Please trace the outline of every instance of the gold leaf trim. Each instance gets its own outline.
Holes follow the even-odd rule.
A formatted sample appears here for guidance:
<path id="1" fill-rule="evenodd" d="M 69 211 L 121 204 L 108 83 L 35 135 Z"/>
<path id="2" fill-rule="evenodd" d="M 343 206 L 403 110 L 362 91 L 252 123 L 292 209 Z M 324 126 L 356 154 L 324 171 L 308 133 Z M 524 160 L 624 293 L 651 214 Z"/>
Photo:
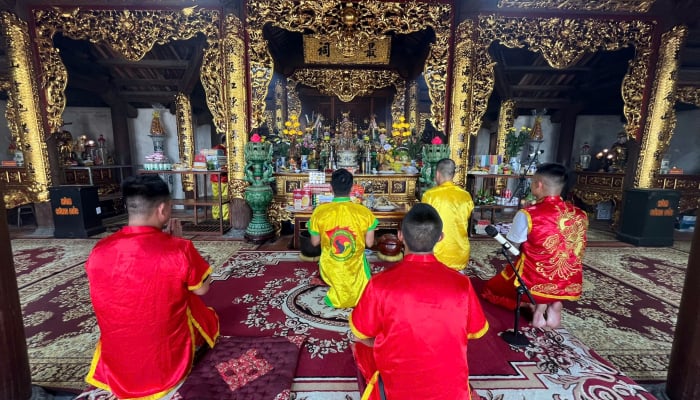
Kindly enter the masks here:
<path id="1" fill-rule="evenodd" d="M 469 132 L 474 134 L 478 131 L 492 91 L 494 79 L 493 61 L 488 53 L 489 46 L 495 41 L 512 48 L 528 48 L 533 51 L 541 53 L 553 68 L 567 68 L 579 60 L 586 52 L 618 50 L 630 46 L 635 48 L 635 55 L 622 82 L 623 112 L 627 122 L 625 129 L 629 137 L 638 137 L 641 129 L 641 113 L 644 89 L 650 61 L 652 32 L 654 27 L 654 22 L 637 20 L 627 21 L 596 19 L 503 17 L 496 15 L 484 15 L 478 19 L 475 53 L 476 65 L 473 87 L 473 106 L 470 118 Z"/>
<path id="2" fill-rule="evenodd" d="M 241 19 L 228 13 L 225 18 L 225 32 L 223 42 L 224 67 L 225 71 L 222 75 L 226 78 L 218 82 L 219 85 L 226 85 L 225 94 L 226 102 L 220 106 L 226 111 L 228 121 L 226 134 L 229 179 L 243 179 L 245 163 L 244 156 L 244 149 L 248 139 L 249 122 L 246 117 L 248 109 L 248 94 L 246 84 L 246 71 L 244 32 Z"/>
<path id="3" fill-rule="evenodd" d="M 690 86 L 684 86 L 686 85 L 677 87 L 676 92 L 676 100 L 680 102 L 691 104 L 700 107 L 700 87 Z"/>
<path id="4" fill-rule="evenodd" d="M 505 141 L 508 129 L 514 125 L 516 105 L 514 100 L 510 99 L 501 102 L 500 111 L 499 110 L 498 128 L 496 146 L 496 154 L 505 154 Z M 513 172 L 517 174 L 517 171 Z"/>
<path id="5" fill-rule="evenodd" d="M 296 71 L 292 76 L 294 80 L 304 84 L 318 89 L 321 93 L 332 96 L 337 96 L 342 102 L 349 102 L 358 96 L 368 96 L 377 89 L 390 86 L 401 80 L 400 76 L 396 72 L 385 70 L 360 70 L 356 69 L 350 70 L 318 69 L 302 69 Z"/>
<path id="6" fill-rule="evenodd" d="M 13 176 L 17 179 L 7 176 L 8 185 L 4 197 L 8 206 L 17 201 L 32 202 L 41 202 L 48 201 L 49 197 L 48 188 L 55 185 L 51 173 L 47 144 L 44 140 L 42 123 L 39 98 L 35 79 L 37 75 L 32 67 L 32 58 L 30 52 L 30 43 L 27 24 L 12 14 L 5 12 L 0 12 L 0 26 L 2 33 L 8 40 L 8 55 L 10 62 L 10 83 L 8 109 L 12 109 L 15 114 L 8 121 L 14 120 L 16 125 L 15 130 L 19 144 L 24 154 L 25 167 Z"/>
<path id="7" fill-rule="evenodd" d="M 657 64 L 646 122 L 645 133 L 641 139 L 640 150 L 634 182 L 634 187 L 641 188 L 648 188 L 653 187 L 655 175 L 660 166 L 661 156 L 668 146 L 676 123 L 676 117 L 674 108 L 676 97 L 676 78 L 679 60 L 678 58 L 681 46 L 687 34 L 687 28 L 683 26 L 677 26 L 662 35 Z"/>
<path id="8" fill-rule="evenodd" d="M 449 140 L 451 152 L 451 158 L 456 162 L 455 182 L 466 186 L 469 150 L 470 112 L 472 106 L 473 92 L 477 89 L 473 87 L 475 44 L 472 38 L 474 30 L 474 20 L 465 20 L 458 25 L 456 32 L 456 40 L 454 50 L 453 78 L 451 99 L 451 121 L 449 129 Z"/>
<path id="9" fill-rule="evenodd" d="M 202 82 L 206 93 L 207 103 L 214 118 L 214 124 L 218 132 L 223 133 L 227 128 L 227 122 L 224 97 L 221 91 L 222 84 L 219 21 L 219 12 L 215 10 L 198 9 L 168 10 L 83 10 L 79 8 L 52 7 L 33 10 L 35 30 L 35 41 L 40 67 L 40 86 L 43 90 L 47 105 L 46 113 L 50 132 L 58 132 L 63 124 L 61 116 L 66 105 L 65 92 L 67 81 L 67 72 L 58 51 L 53 45 L 53 38 L 57 31 L 72 39 L 104 43 L 129 60 L 138 61 L 156 44 L 163 44 L 173 40 L 187 40 L 202 32 L 206 36 L 208 47 L 204 50 L 203 61 L 200 73 Z"/>
<path id="10" fill-rule="evenodd" d="M 347 2 L 337 0 L 319 2 L 284 0 L 248 1 L 247 19 L 250 60 L 251 92 L 252 100 L 251 123 L 258 124 L 264 122 L 265 103 L 274 65 L 262 32 L 264 26 L 270 24 L 293 32 L 305 32 L 332 37 L 345 29 L 343 14 Z M 357 31 L 376 37 L 391 33 L 406 34 L 432 28 L 436 35 L 436 42 L 432 44 L 424 69 L 424 74 L 432 103 L 431 110 L 438 129 L 444 129 L 443 124 L 445 109 L 445 83 L 447 79 L 452 6 L 447 4 L 380 2 L 352 3 L 357 16 L 354 27 Z"/>
<path id="11" fill-rule="evenodd" d="M 194 133 L 192 118 L 192 111 L 190 97 L 180 91 L 176 96 L 176 118 L 178 137 L 178 149 L 180 162 L 187 168 L 192 168 L 195 154 Z M 183 191 L 193 191 L 195 187 L 195 179 L 193 174 L 185 174 L 181 175 Z"/>
<path id="12" fill-rule="evenodd" d="M 644 13 L 648 12 L 655 0 L 597 0 L 593 1 L 589 0 L 500 0 L 497 6 L 499 8 L 541 9 L 551 9 L 577 11 L 586 11 L 627 12 Z"/>

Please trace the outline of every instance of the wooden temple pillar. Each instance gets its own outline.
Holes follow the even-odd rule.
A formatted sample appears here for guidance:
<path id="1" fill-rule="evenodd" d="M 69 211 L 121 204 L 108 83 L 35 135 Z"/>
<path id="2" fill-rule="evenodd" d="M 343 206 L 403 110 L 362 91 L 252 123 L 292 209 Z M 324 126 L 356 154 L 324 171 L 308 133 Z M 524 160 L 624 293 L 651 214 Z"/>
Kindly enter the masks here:
<path id="1" fill-rule="evenodd" d="M 32 391 L 31 379 L 23 321 L 15 272 L 4 201 L 0 197 L 0 355 L 0 398 L 9 400 L 24 399 L 30 399 Z"/>
<path id="2" fill-rule="evenodd" d="M 700 285 L 700 230 L 696 229 L 692 240 L 685 281 L 680 304 L 679 314 L 677 319 L 666 384 L 666 392 L 671 400 L 688 400 L 700 398 L 700 293 L 697 289 Z M 696 214 L 700 216 L 700 211 Z"/>

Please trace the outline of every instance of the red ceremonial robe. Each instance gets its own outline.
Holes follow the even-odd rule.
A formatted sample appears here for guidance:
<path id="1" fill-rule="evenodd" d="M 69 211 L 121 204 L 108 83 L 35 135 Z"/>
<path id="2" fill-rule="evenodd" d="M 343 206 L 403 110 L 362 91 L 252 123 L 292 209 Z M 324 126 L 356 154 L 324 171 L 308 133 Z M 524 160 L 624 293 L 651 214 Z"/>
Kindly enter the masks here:
<path id="1" fill-rule="evenodd" d="M 154 227 L 126 227 L 97 243 L 86 263 L 91 298 L 100 331 L 100 337 L 86 381 L 96 387 L 108 390 L 120 398 L 137 399 L 158 399 L 181 383 L 189 373 L 193 360 L 196 340 L 204 339 L 212 348 L 219 334 L 218 318 L 213 309 L 206 307 L 201 298 L 190 291 L 200 288 L 212 270 L 194 247 L 191 241 L 169 235 Z"/>
<path id="2" fill-rule="evenodd" d="M 549 196 L 534 205 L 521 210 L 528 218 L 528 231 L 527 240 L 520 246 L 521 254 L 515 265 L 525 284 L 529 288 L 534 299 L 538 303 L 547 304 L 562 300 L 578 300 L 582 292 L 582 259 L 587 240 L 586 235 L 588 220 L 586 214 L 578 208 L 556 196 Z M 511 268 L 508 266 L 488 281 L 482 293 L 486 300 L 510 309 L 515 309 L 516 290 L 517 282 Z M 528 301 L 526 297 L 522 301 Z"/>
<path id="3" fill-rule="evenodd" d="M 400 263 L 377 275 L 371 279 L 357 305 L 350 315 L 350 326 L 353 333 L 361 339 L 375 338 L 374 347 L 357 344 L 355 351 L 358 367 L 369 384 L 363 398 L 379 399 L 375 384 L 378 372 L 384 382 L 387 399 L 456 400 L 470 400 L 469 378 L 467 359 L 467 339 L 482 337 L 489 328 L 479 301 L 473 290 L 469 278 L 439 262 L 432 254 L 409 254 Z"/>

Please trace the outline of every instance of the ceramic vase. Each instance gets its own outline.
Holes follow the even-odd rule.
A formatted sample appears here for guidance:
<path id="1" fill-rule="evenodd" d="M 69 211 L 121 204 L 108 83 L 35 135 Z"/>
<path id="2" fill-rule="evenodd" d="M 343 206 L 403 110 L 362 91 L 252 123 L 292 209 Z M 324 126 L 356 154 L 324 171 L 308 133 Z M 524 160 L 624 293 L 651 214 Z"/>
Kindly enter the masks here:
<path id="1" fill-rule="evenodd" d="M 245 172 L 245 179 L 249 184 L 245 191 L 245 199 L 252 211 L 252 218 L 245 232 L 245 238 L 254 243 L 262 243 L 274 237 L 274 228 L 270 223 L 267 214 L 268 209 L 273 197 L 272 189 L 270 183 L 274 181 L 273 173 L 274 169 L 272 162 L 272 145 L 268 142 L 250 142 L 245 145 L 244 151 L 246 163 Z"/>

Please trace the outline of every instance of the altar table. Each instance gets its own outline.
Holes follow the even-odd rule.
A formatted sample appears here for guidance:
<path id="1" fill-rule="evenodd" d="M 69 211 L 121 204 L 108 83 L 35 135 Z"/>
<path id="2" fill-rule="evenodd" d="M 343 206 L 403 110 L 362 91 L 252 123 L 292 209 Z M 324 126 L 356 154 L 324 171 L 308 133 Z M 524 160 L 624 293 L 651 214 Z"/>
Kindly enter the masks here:
<path id="1" fill-rule="evenodd" d="M 391 211 L 382 212 L 378 211 L 372 211 L 379 221 L 379 223 L 376 229 L 390 229 L 398 231 L 401 227 L 401 223 L 408 209 L 407 205 Z M 300 236 L 302 232 L 307 232 L 308 230 L 307 224 L 312 214 L 312 210 L 294 211 L 294 234 L 292 244 L 293 249 L 300 249 Z"/>
<path id="2" fill-rule="evenodd" d="M 354 174 L 354 183 L 363 187 L 366 195 L 372 193 L 376 197 L 382 196 L 393 203 L 402 206 L 411 206 L 417 202 L 416 192 L 419 174 L 406 174 L 392 173 L 390 174 Z M 309 181 L 308 173 L 275 173 L 274 194 L 274 201 L 287 206 L 293 205 L 293 190 L 300 189 Z M 331 173 L 326 173 L 326 182 L 330 184 L 331 178 Z"/>

